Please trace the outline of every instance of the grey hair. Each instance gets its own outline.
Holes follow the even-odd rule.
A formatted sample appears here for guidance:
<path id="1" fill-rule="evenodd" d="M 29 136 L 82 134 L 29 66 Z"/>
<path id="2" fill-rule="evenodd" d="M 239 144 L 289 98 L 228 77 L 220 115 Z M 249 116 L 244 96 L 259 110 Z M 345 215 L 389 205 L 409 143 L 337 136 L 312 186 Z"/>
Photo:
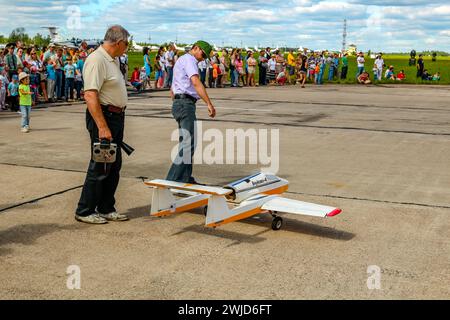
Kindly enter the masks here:
<path id="1" fill-rule="evenodd" d="M 119 25 L 114 25 L 110 27 L 109 27 L 105 35 L 104 40 L 106 42 L 115 43 L 122 40 L 127 42 L 127 40 L 130 35 L 128 31 L 126 29 Z"/>

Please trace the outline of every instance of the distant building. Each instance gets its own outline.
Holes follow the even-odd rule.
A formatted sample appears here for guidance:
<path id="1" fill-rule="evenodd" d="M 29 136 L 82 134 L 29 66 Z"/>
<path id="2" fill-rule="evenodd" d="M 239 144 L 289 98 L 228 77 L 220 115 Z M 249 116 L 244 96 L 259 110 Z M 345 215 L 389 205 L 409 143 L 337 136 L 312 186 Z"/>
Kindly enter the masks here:
<path id="1" fill-rule="evenodd" d="M 353 44 L 349 45 L 349 46 L 346 52 L 346 53 L 351 56 L 356 56 L 357 54 L 357 46 Z"/>

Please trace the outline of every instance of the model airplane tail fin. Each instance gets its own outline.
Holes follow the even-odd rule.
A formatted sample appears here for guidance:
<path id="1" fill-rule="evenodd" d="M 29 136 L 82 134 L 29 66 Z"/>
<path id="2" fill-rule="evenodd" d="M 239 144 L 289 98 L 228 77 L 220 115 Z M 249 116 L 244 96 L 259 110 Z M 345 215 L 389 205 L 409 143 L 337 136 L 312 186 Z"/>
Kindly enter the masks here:
<path id="1" fill-rule="evenodd" d="M 196 188 L 185 189 L 183 186 L 187 184 L 161 180 L 152 180 L 144 183 L 147 185 L 155 188 L 153 192 L 151 211 L 151 216 L 162 216 L 184 212 L 191 210 L 195 208 L 207 205 L 209 196 L 206 192 L 201 192 Z M 180 200 L 176 200 L 170 189 L 187 190 L 190 194 L 192 190 L 197 192 L 186 198 Z"/>

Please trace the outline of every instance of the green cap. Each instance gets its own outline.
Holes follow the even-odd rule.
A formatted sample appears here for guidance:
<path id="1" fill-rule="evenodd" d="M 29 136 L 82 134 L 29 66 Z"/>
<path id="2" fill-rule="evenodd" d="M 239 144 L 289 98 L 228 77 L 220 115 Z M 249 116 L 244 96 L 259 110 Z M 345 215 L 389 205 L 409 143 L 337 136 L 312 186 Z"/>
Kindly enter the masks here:
<path id="1" fill-rule="evenodd" d="M 206 55 L 208 57 L 209 57 L 212 50 L 212 47 L 208 42 L 200 40 L 194 44 L 194 46 L 198 46 Z"/>

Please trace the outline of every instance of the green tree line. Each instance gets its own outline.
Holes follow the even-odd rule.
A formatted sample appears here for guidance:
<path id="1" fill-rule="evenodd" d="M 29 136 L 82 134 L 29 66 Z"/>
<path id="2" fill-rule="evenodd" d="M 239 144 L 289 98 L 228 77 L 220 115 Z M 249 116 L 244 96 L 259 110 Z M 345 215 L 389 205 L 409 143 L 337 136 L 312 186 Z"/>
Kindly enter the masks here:
<path id="1" fill-rule="evenodd" d="M 30 45 L 33 44 L 39 47 L 47 46 L 50 42 L 50 36 L 44 36 L 39 33 L 38 33 L 33 37 L 30 36 L 26 33 L 25 28 L 17 28 L 13 30 L 12 31 L 8 37 L 5 36 L 0 34 L 0 44 L 14 43 L 18 41 L 20 41 L 26 45 Z"/>

